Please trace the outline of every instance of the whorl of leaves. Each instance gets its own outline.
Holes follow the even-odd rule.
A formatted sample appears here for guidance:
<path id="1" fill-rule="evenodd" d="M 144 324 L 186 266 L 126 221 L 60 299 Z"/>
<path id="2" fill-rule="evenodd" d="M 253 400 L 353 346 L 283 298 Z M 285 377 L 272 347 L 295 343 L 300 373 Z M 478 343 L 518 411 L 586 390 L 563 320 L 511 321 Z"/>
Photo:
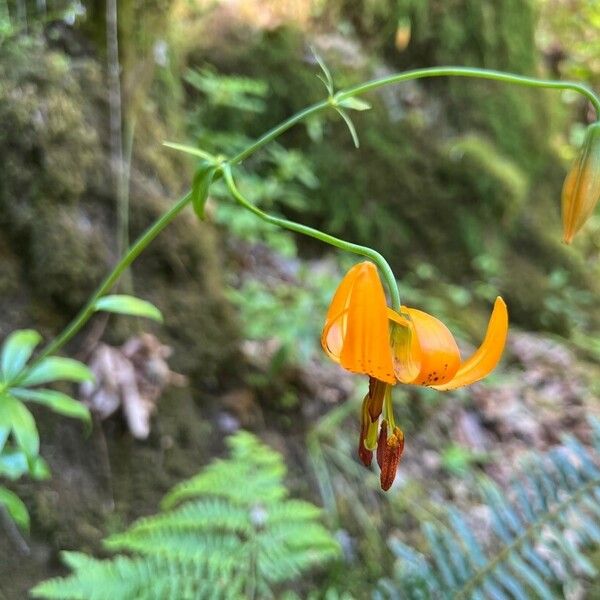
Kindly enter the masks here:
<path id="1" fill-rule="evenodd" d="M 597 570 L 584 553 L 583 549 L 600 544 L 600 422 L 591 422 L 594 438 L 594 450 L 589 450 L 573 437 L 565 437 L 564 444 L 544 454 L 537 454 L 504 491 L 486 479 L 480 485 L 482 497 L 488 510 L 492 539 L 484 546 L 469 523 L 468 515 L 454 508 L 448 510 L 447 525 L 424 523 L 421 528 L 427 543 L 429 560 L 421 553 L 397 540 L 391 540 L 391 547 L 397 559 L 394 577 L 380 581 L 375 598 L 483 600 L 552 600 L 563 597 L 559 583 L 575 578 L 597 576 Z"/>
<path id="2" fill-rule="evenodd" d="M 73 571 L 69 577 L 47 580 L 32 590 L 33 597 L 52 599 L 113 600 L 137 599 L 270 598 L 286 584 L 313 567 L 322 565 L 339 556 L 339 546 L 329 532 L 319 523 L 320 509 L 305 501 L 289 499 L 283 481 L 286 471 L 281 456 L 245 431 L 228 438 L 232 457 L 226 460 L 216 460 L 195 477 L 176 486 L 163 500 L 163 513 L 138 520 L 127 531 L 105 539 L 106 549 L 127 552 L 108 560 L 98 560 L 81 553 L 65 552 L 62 558 Z"/>

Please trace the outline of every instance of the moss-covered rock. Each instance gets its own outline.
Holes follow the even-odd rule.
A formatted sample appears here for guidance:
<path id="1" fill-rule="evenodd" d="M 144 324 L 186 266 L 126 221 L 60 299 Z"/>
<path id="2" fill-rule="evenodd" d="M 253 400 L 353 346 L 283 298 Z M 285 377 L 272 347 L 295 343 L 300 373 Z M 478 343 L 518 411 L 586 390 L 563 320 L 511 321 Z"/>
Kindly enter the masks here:
<path id="1" fill-rule="evenodd" d="M 116 204 L 106 151 L 108 147 L 102 67 L 91 56 L 76 58 L 48 49 L 42 39 L 28 38 L 2 47 L 0 102 L 0 158 L 5 170 L 0 185 L 0 226 L 10 242 L 7 249 L 17 254 L 24 280 L 19 286 L 28 289 L 30 302 L 21 308 L 21 317 L 11 327 L 23 324 L 46 326 L 56 331 L 81 306 L 116 260 Z M 182 340 L 173 359 L 175 367 L 201 378 L 207 375 L 213 388 L 215 373 L 235 355 L 236 338 L 231 313 L 220 290 L 222 286 L 216 240 L 212 229 L 185 215 L 149 249 L 151 258 L 144 261 L 144 275 L 136 278 L 136 291 L 142 296 L 155 297 L 163 293 L 166 299 L 161 304 L 169 320 L 169 304 L 174 308 L 173 326 L 161 331 L 165 342 Z M 169 135 L 151 100 L 141 111 L 131 166 L 131 236 L 137 236 L 156 219 L 185 187 L 189 174 L 175 153 L 165 150 L 160 143 Z M 191 333 L 182 337 L 179 328 Z M 127 332 L 120 326 L 121 338 Z"/>

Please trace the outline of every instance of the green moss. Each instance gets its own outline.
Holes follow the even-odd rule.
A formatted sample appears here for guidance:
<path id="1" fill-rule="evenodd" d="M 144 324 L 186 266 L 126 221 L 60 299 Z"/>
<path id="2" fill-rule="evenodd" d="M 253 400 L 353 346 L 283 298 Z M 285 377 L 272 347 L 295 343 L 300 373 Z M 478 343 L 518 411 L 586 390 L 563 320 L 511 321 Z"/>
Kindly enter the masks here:
<path id="1" fill-rule="evenodd" d="M 68 210 L 61 206 L 39 205 L 31 222 L 29 252 L 27 259 L 29 283 L 40 297 L 53 301 L 56 305 L 73 311 L 84 304 L 104 276 L 109 265 L 110 251 L 102 230 L 95 228 L 89 214 L 83 209 Z"/>
<path id="2" fill-rule="evenodd" d="M 112 180 L 105 152 L 108 147 L 104 82 L 100 64 L 89 58 L 73 59 L 59 52 L 49 52 L 40 40 L 27 39 L 2 46 L 0 64 L 0 159 L 5 168 L 0 187 L 0 225 L 10 242 L 10 249 L 18 254 L 23 280 L 17 286 L 29 290 L 29 303 L 21 308 L 24 320 L 35 317 L 33 324 L 46 324 L 56 331 L 85 302 L 115 261 L 115 206 Z M 149 259 L 142 259 L 135 291 L 145 297 L 157 298 L 169 325 L 159 332 L 165 342 L 175 345 L 174 365 L 187 373 L 198 375 L 209 387 L 217 384 L 216 376 L 227 369 L 237 346 L 232 314 L 222 294 L 217 241 L 209 227 L 198 225 L 190 214 L 182 218 L 149 249 Z M 158 115 L 155 104 L 150 100 L 140 111 L 136 129 L 131 182 L 131 234 L 133 239 L 165 210 L 187 184 L 190 176 L 179 155 L 162 147 L 162 140 L 175 138 Z M 135 322 L 129 318 L 107 332 L 109 338 L 120 342 L 131 332 Z"/>

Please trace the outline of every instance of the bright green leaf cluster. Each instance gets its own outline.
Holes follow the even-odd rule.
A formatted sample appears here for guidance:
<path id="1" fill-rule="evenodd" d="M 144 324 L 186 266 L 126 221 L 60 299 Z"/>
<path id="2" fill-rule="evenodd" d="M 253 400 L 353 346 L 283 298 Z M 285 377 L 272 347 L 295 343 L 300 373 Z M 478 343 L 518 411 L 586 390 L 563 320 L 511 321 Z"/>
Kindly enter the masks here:
<path id="1" fill-rule="evenodd" d="M 41 340 L 41 336 L 34 330 L 17 330 L 7 337 L 0 352 L 0 477 L 15 480 L 26 474 L 36 479 L 43 479 L 49 476 L 49 468 L 39 454 L 39 436 L 35 420 L 24 402 L 32 402 L 46 406 L 58 414 L 81 419 L 89 425 L 92 421 L 88 408 L 66 394 L 52 389 L 31 389 L 31 387 L 52 383 L 58 381 L 82 382 L 93 378 L 92 373 L 84 364 L 72 359 L 52 356 L 29 362 L 34 350 Z M 26 508 L 14 493 L 0 486 L 0 503 L 20 527 L 27 528 L 29 523 Z"/>

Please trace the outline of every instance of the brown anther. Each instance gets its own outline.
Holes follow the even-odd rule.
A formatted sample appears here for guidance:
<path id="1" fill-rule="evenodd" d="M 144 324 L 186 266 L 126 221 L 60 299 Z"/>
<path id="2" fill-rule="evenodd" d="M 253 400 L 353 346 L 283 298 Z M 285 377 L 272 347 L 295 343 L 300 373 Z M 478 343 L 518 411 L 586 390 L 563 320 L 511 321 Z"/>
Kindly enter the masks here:
<path id="1" fill-rule="evenodd" d="M 382 467 L 382 463 L 384 451 L 387 444 L 387 421 L 383 420 L 381 424 L 378 441 L 377 448 L 377 462 L 380 468 Z"/>
<path id="2" fill-rule="evenodd" d="M 385 442 L 378 445 L 377 452 L 377 458 L 381 469 L 380 478 L 380 482 L 382 490 L 387 491 L 391 486 L 396 476 L 398 466 L 404 447 L 404 436 L 401 430 L 396 426 L 393 432 Z"/>
<path id="3" fill-rule="evenodd" d="M 371 466 L 373 455 L 373 451 L 367 449 L 364 445 L 364 437 L 361 435 L 359 442 L 358 453 L 360 459 L 363 464 L 367 467 Z"/>

